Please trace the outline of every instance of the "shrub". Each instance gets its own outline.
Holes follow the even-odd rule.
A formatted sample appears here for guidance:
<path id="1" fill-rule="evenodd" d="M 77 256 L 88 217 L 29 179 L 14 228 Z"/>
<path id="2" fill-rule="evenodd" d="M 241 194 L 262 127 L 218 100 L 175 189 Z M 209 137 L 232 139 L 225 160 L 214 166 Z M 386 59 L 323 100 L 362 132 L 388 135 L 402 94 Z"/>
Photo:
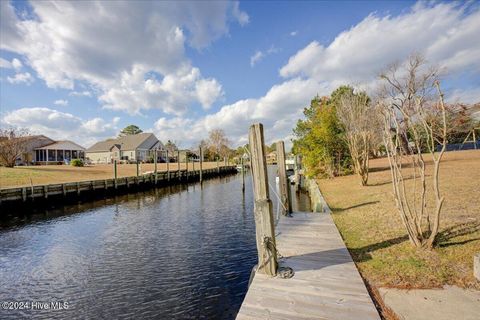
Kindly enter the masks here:
<path id="1" fill-rule="evenodd" d="M 83 161 L 80 159 L 72 159 L 70 163 L 72 166 L 77 167 L 83 167 L 84 165 Z"/>

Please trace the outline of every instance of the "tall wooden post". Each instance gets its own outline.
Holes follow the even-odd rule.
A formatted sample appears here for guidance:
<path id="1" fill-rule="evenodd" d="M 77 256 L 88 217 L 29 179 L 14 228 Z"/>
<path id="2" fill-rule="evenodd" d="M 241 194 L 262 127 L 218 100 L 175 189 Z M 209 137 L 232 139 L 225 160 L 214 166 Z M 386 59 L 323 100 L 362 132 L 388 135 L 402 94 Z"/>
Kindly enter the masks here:
<path id="1" fill-rule="evenodd" d="M 473 134 L 474 148 L 476 151 L 477 147 L 477 143 L 475 131 L 475 127 L 473 130 Z"/>
<path id="2" fill-rule="evenodd" d="M 245 192 L 245 172 L 244 159 L 242 155 L 241 159 L 241 163 L 242 179 L 242 192 Z"/>
<path id="3" fill-rule="evenodd" d="M 200 162 L 200 166 L 199 179 L 201 183 L 203 180 L 203 172 L 202 174 L 203 167 L 202 169 L 203 161 L 203 152 L 202 147 L 199 147 Z"/>
<path id="4" fill-rule="evenodd" d="M 186 171 L 186 179 L 188 183 L 189 174 L 188 165 L 188 155 L 186 151 L 185 155 Z"/>
<path id="5" fill-rule="evenodd" d="M 136 175 L 138 178 L 139 174 L 139 161 L 137 158 L 136 165 Z"/>
<path id="6" fill-rule="evenodd" d="M 250 127 L 249 134 L 249 145 L 251 156 L 251 164 L 253 179 L 253 188 L 255 204 L 254 205 L 254 211 L 256 230 L 256 240 L 258 255 L 258 263 L 257 272 L 264 273 L 268 275 L 275 276 L 277 271 L 277 257 L 274 228 L 274 220 L 273 215 L 272 202 L 269 197 L 267 169 L 264 146 L 263 124 L 255 124 Z"/>
<path id="7" fill-rule="evenodd" d="M 180 177 L 181 177 L 180 174 L 181 174 L 180 165 L 181 164 L 180 161 L 180 152 L 177 148 L 177 163 L 178 171 L 177 169 L 178 173 L 177 171 L 178 177 L 178 179 L 181 180 Z"/>
<path id="8" fill-rule="evenodd" d="M 166 156 L 167 172 L 167 180 L 170 181 L 170 165 L 169 167 L 170 161 L 168 151 L 167 149 L 166 151 Z"/>
<path id="9" fill-rule="evenodd" d="M 294 168 L 295 186 L 295 190 L 297 194 L 300 190 L 300 176 L 299 171 L 300 171 L 298 155 L 295 155 L 294 158 Z"/>
<path id="10" fill-rule="evenodd" d="M 284 215 L 291 213 L 291 208 L 289 196 L 289 189 L 288 180 L 286 172 L 285 153 L 284 142 L 279 140 L 276 144 L 277 157 L 277 161 L 279 180 L 280 193 L 281 201 L 283 205 L 281 209 L 282 209 Z"/>
<path id="11" fill-rule="evenodd" d="M 155 149 L 154 152 L 154 182 L 156 186 L 157 183 L 157 159 L 158 155 L 157 153 L 157 149 Z"/>
<path id="12" fill-rule="evenodd" d="M 221 172 L 220 171 L 219 162 L 219 158 L 217 155 L 216 159 L 217 173 Z"/>
<path id="13" fill-rule="evenodd" d="M 117 160 L 114 160 L 114 186 L 116 190 L 117 188 Z"/>

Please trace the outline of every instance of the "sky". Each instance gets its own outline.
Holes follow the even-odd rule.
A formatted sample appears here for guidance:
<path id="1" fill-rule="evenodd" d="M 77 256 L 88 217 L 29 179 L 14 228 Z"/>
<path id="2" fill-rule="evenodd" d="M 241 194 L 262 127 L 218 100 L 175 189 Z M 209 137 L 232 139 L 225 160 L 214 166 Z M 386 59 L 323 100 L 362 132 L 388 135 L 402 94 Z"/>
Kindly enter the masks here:
<path id="1" fill-rule="evenodd" d="M 480 101 L 480 3 L 473 1 L 461 2 L 367 1 L 247 1 L 243 2 L 199 1 L 76 1 L 10 1 L 0 0 L 0 127 L 27 127 L 32 133 L 45 135 L 58 140 L 70 140 L 87 147 L 100 140 L 116 136 L 123 127 L 133 123 L 146 132 L 153 132 L 161 141 L 172 140 L 181 148 L 193 148 L 214 129 L 223 129 L 234 147 L 247 143 L 248 127 L 255 122 L 264 123 L 266 143 L 282 139 L 289 145 L 296 122 L 315 95 L 328 95 L 340 85 L 349 84 L 373 90 L 378 81 L 378 73 L 391 63 L 404 61 L 413 51 L 423 54 L 429 63 L 440 66 L 444 72 L 442 84 L 447 100 L 471 103 Z"/>

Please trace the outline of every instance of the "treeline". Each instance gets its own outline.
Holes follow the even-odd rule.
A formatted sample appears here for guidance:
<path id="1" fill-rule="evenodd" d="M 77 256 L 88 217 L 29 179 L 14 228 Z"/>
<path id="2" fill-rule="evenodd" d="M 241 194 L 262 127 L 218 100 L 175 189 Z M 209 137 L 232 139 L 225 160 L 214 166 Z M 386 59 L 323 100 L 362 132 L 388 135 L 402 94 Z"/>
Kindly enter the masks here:
<path id="1" fill-rule="evenodd" d="M 422 95 L 420 90 L 414 94 L 408 92 L 408 82 L 394 84 L 391 80 L 404 71 L 397 65 L 395 71 L 390 79 L 386 75 L 393 66 L 389 66 L 381 77 L 382 83 L 379 88 L 375 89 L 371 98 L 365 91 L 351 85 L 341 85 L 328 96 L 315 96 L 304 110 L 304 118 L 298 121 L 293 131 L 294 135 L 292 153 L 302 154 L 308 175 L 331 178 L 337 176 L 355 173 L 359 174 L 362 184 L 368 184 L 368 169 L 369 159 L 387 155 L 385 144 L 385 116 L 388 108 L 384 105 L 389 102 L 400 115 L 401 134 L 397 136 L 403 153 L 428 152 L 430 147 L 437 148 L 443 143 L 439 138 L 442 132 L 442 114 L 433 108 L 418 109 L 417 115 L 412 111 L 418 103 L 425 103 L 414 100 L 432 98 Z M 480 104 L 472 105 L 461 103 L 445 104 L 446 139 L 448 143 L 463 143 L 472 130 L 480 127 L 480 122 L 472 117 L 471 110 L 478 108 Z M 430 68 L 419 55 L 410 57 L 419 64 L 415 70 L 418 74 Z M 419 150 L 415 150 L 414 142 L 415 134 L 418 135 Z M 402 105 L 413 114 L 402 114 Z M 431 141 L 429 127 L 433 133 L 433 141 Z M 402 92 L 407 97 L 401 98 Z M 411 81 L 419 82 L 412 77 Z"/>
<path id="2" fill-rule="evenodd" d="M 405 62 L 389 65 L 379 76 L 380 84 L 370 97 L 366 92 L 352 86 L 342 86 L 335 90 L 327 97 L 314 96 L 309 107 L 304 109 L 305 119 L 298 121 L 294 131 L 293 152 L 302 154 L 307 172 L 310 176 L 334 177 L 354 172 L 358 174 L 362 185 L 368 185 L 369 159 L 379 155 L 388 157 L 396 206 L 406 230 L 410 241 L 415 247 L 431 248 L 436 244 L 440 223 L 441 212 L 445 197 L 440 190 L 440 164 L 448 143 L 463 143 L 470 134 L 475 137 L 475 130 L 480 128 L 480 122 L 472 117 L 472 110 L 478 109 L 478 103 L 474 106 L 459 103 L 447 104 L 440 82 L 440 68 L 428 64 L 420 54 L 412 54 Z M 427 168 L 432 165 L 431 173 L 427 174 Z M 431 187 L 427 187 L 427 180 L 431 181 Z"/>

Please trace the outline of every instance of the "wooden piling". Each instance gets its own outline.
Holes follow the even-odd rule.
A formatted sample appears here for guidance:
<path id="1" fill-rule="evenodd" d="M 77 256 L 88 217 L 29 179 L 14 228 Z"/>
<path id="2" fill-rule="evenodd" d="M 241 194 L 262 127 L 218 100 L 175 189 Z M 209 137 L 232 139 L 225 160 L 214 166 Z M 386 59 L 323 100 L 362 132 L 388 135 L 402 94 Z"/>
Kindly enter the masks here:
<path id="1" fill-rule="evenodd" d="M 25 187 L 23 188 L 22 189 L 22 198 L 23 202 L 26 202 L 27 198 L 27 191 Z"/>
<path id="2" fill-rule="evenodd" d="M 158 156 L 156 148 L 154 151 L 155 155 L 154 153 L 154 184 L 157 185 L 157 158 Z"/>
<path id="3" fill-rule="evenodd" d="M 137 158 L 136 163 L 136 175 L 138 178 L 139 174 L 139 161 Z"/>
<path id="4" fill-rule="evenodd" d="M 258 263 L 257 272 L 266 274 L 271 276 L 275 276 L 277 271 L 277 255 L 274 228 L 274 222 L 272 206 L 272 202 L 269 197 L 267 169 L 264 146 L 263 124 L 255 124 L 250 127 L 249 134 L 249 145 L 251 156 L 251 166 L 253 178 L 253 188 L 255 204 L 254 211 L 256 230 L 256 240 L 258 255 Z"/>
<path id="5" fill-rule="evenodd" d="M 242 177 L 242 191 L 244 194 L 245 190 L 245 173 L 244 160 L 242 155 L 241 160 L 241 169 L 242 173 L 241 171 Z"/>
<path id="6" fill-rule="evenodd" d="M 168 150 L 166 150 L 166 156 L 167 172 L 167 180 L 170 181 L 170 161 L 169 157 Z"/>
<path id="7" fill-rule="evenodd" d="M 177 173 L 178 177 L 178 180 L 181 180 L 181 174 L 180 163 L 181 165 L 180 158 L 180 152 L 181 151 L 177 150 L 177 165 L 178 169 L 177 167 L 178 175 Z"/>
<path id="8" fill-rule="evenodd" d="M 117 169 L 117 160 L 114 160 L 114 186 L 116 190 L 117 188 L 117 172 L 118 174 Z"/>
<path id="9" fill-rule="evenodd" d="M 276 144 L 277 157 L 277 161 L 279 181 L 280 199 L 281 197 L 282 208 L 281 208 L 284 215 L 286 215 L 292 212 L 290 203 L 288 179 L 286 172 L 285 153 L 284 142 L 279 140 Z"/>
<path id="10" fill-rule="evenodd" d="M 200 166 L 199 179 L 201 183 L 203 180 L 203 175 L 202 170 L 203 170 L 202 166 L 203 160 L 203 154 L 202 147 L 199 147 L 200 162 Z"/>

